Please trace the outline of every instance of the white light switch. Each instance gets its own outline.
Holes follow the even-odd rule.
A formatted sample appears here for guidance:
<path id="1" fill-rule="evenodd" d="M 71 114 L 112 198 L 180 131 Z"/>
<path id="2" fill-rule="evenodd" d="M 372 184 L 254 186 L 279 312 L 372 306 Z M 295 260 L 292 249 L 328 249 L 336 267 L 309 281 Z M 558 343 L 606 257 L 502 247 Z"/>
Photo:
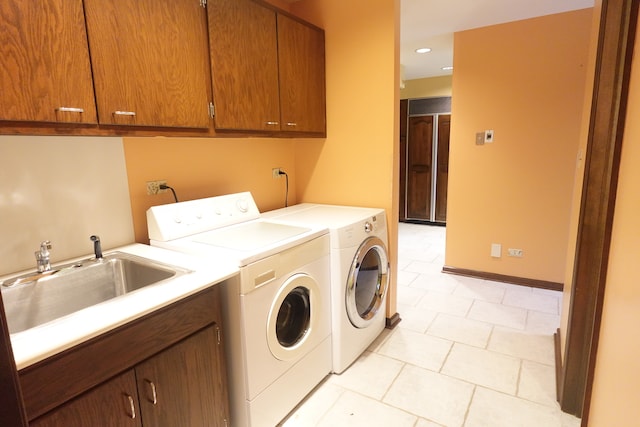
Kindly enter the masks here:
<path id="1" fill-rule="evenodd" d="M 499 244 L 493 243 L 491 246 L 491 257 L 498 258 L 502 257 L 501 256 L 501 244 Z"/>

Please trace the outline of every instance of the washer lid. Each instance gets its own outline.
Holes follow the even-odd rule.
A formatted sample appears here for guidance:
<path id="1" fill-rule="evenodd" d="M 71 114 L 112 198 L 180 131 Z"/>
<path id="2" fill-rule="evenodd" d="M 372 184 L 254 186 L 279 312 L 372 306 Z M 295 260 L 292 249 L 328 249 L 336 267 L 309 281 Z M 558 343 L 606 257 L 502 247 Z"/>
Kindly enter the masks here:
<path id="1" fill-rule="evenodd" d="M 311 231 L 311 228 L 302 227 L 283 224 L 260 221 L 256 221 L 240 225 L 221 229 L 197 235 L 192 239 L 195 242 L 237 250 L 250 251 L 269 246 L 278 242 L 286 240 Z"/>

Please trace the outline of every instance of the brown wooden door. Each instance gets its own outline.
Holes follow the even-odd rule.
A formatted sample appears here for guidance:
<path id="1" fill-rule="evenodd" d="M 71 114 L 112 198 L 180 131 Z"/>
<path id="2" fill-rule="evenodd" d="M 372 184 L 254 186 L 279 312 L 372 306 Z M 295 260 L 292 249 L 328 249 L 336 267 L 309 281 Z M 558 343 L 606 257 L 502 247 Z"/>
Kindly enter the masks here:
<path id="1" fill-rule="evenodd" d="M 449 149 L 450 131 L 451 115 L 438 115 L 437 150 L 437 164 L 435 189 L 436 193 L 435 202 L 435 222 L 446 222 L 447 199 L 448 179 Z"/>
<path id="2" fill-rule="evenodd" d="M 0 1 L 0 120 L 22 121 L 97 123 L 96 112 L 82 0 L 40 0 L 36 1 Z"/>
<path id="3" fill-rule="evenodd" d="M 276 12 L 250 0 L 208 0 L 208 12 L 210 43 L 211 69 L 215 109 L 214 121 L 216 129 L 241 130 L 280 130 L 280 120 L 277 40 L 276 31 Z"/>
<path id="4" fill-rule="evenodd" d="M 281 130 L 290 131 L 326 133 L 325 94 L 325 64 L 324 31 L 302 23 L 284 15 L 278 14 L 277 20 L 278 36 L 278 53 L 280 88 Z"/>
<path id="5" fill-rule="evenodd" d="M 399 184 L 399 220 L 403 222 L 406 218 L 406 171 L 407 149 L 407 131 L 408 109 L 408 100 L 406 99 L 400 101 L 400 136 L 399 143 L 400 147 Z"/>
<path id="6" fill-rule="evenodd" d="M 101 124 L 170 127 L 208 128 L 210 121 L 207 105 L 211 102 L 206 12 L 196 0 L 157 1 L 153 0 L 120 1 L 115 0 L 85 0 L 86 18 L 99 118 Z"/>
<path id="7" fill-rule="evenodd" d="M 407 218 L 413 219 L 430 220 L 431 200 L 432 168 L 432 157 L 434 116 L 415 116 L 409 118 L 408 130 L 407 163 L 407 193 L 406 197 L 407 209 Z"/>
<path id="8" fill-rule="evenodd" d="M 129 370 L 49 413 L 29 423 L 30 427 L 85 427 L 89 426 L 112 427 L 141 427 L 141 418 L 136 387 L 136 378 L 133 370 Z"/>
<path id="9" fill-rule="evenodd" d="M 228 411 L 226 407 L 226 396 L 219 396 L 220 390 L 219 381 L 226 382 L 221 376 L 221 363 L 217 346 L 217 330 L 215 326 L 210 326 L 135 367 L 143 421 L 145 425 L 157 427 L 196 427 L 225 426 L 225 419 L 228 420 Z"/>

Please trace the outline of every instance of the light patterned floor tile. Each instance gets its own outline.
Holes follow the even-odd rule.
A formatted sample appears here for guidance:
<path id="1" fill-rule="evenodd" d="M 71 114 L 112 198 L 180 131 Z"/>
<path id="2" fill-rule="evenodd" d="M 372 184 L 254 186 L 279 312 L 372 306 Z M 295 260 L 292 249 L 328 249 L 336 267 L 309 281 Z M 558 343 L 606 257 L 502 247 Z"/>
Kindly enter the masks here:
<path id="1" fill-rule="evenodd" d="M 418 366 L 435 371 L 439 371 L 452 345 L 451 341 L 418 333 L 413 331 L 398 328 L 394 332 L 379 349 L 377 353 Z"/>
<path id="2" fill-rule="evenodd" d="M 452 294 L 454 290 L 458 287 L 459 283 L 456 278 L 440 272 L 435 272 L 437 273 L 420 274 L 415 278 L 409 286 L 412 287 L 441 293 Z"/>
<path id="3" fill-rule="evenodd" d="M 430 421 L 422 418 L 419 418 L 417 423 L 415 427 L 442 427 L 442 425 Z"/>
<path id="4" fill-rule="evenodd" d="M 398 287 L 397 300 L 398 304 L 401 304 L 407 306 L 415 306 L 419 303 L 423 296 L 427 295 L 427 291 L 420 289 L 408 287 L 404 286 L 405 287 Z"/>
<path id="5" fill-rule="evenodd" d="M 484 301 L 475 300 L 470 310 L 469 311 L 468 318 L 511 328 L 524 330 L 526 324 L 527 312 L 525 309 L 516 307 L 508 307 L 501 304 L 497 304 Z"/>
<path id="6" fill-rule="evenodd" d="M 398 287 L 401 287 L 408 286 L 418 277 L 418 273 L 414 273 L 403 271 L 398 271 L 397 280 Z"/>
<path id="7" fill-rule="evenodd" d="M 495 327 L 489 341 L 487 349 L 520 358 L 537 362 L 553 366 L 555 365 L 555 353 L 553 337 L 549 335 L 543 335 L 531 334 L 521 331 Z"/>
<path id="8" fill-rule="evenodd" d="M 437 423 L 451 427 L 462 426 L 467 409 L 472 396 L 474 385 L 410 365 L 406 365 L 385 397 L 384 402 Z"/>
<path id="9" fill-rule="evenodd" d="M 335 403 L 346 390 L 342 388 L 331 384 L 325 381 L 300 404 L 280 425 L 283 427 L 311 427 L 316 426 L 318 422 L 322 417 Z"/>
<path id="10" fill-rule="evenodd" d="M 507 306 L 518 307 L 550 314 L 559 314 L 559 297 L 554 295 L 550 295 L 542 293 L 534 292 L 529 288 L 520 287 L 522 289 L 507 289 L 502 303 Z"/>
<path id="11" fill-rule="evenodd" d="M 428 327 L 431 325 L 438 313 L 429 310 L 398 304 L 398 312 L 401 318 L 401 321 L 398 325 L 399 328 L 412 330 L 421 333 L 426 332 Z"/>
<path id="12" fill-rule="evenodd" d="M 381 402 L 350 391 L 345 391 L 338 400 L 320 420 L 317 425 L 319 427 L 338 427 L 336 426 L 353 427 L 389 426 L 400 427 L 413 427 L 417 421 L 417 417 L 404 411 L 385 404 Z"/>
<path id="13" fill-rule="evenodd" d="M 456 343 L 449 354 L 441 371 L 441 373 L 485 387 L 506 393 L 515 395 L 517 388 L 518 376 L 520 369 L 520 359 L 462 344 Z"/>
<path id="14" fill-rule="evenodd" d="M 467 427 L 561 427 L 561 416 L 559 410 L 481 387 L 477 387 L 469 411 L 465 425 Z"/>
<path id="15" fill-rule="evenodd" d="M 523 360 L 518 389 L 518 396 L 528 400 L 554 407 L 557 405 L 556 390 L 556 376 L 555 367 L 526 360 Z"/>
<path id="16" fill-rule="evenodd" d="M 557 332 L 558 327 L 560 323 L 560 315 L 548 314 L 530 310 L 528 313 L 525 330 L 529 333 L 545 335 L 552 335 Z"/>
<path id="17" fill-rule="evenodd" d="M 427 334 L 454 341 L 478 347 L 485 348 L 492 330 L 492 325 L 487 323 L 474 320 L 458 316 L 453 316 L 448 314 L 440 313 L 431 323 L 427 330 Z"/>
<path id="18" fill-rule="evenodd" d="M 426 309 L 437 312 L 460 316 L 465 316 L 468 312 L 473 303 L 473 300 L 468 298 L 458 297 L 457 296 L 430 291 L 426 291 L 426 293 L 419 301 L 416 306 L 420 308 Z"/>
<path id="19" fill-rule="evenodd" d="M 403 366 L 403 363 L 397 360 L 374 353 L 369 352 L 365 352 L 345 371 L 339 375 L 331 374 L 328 380 L 331 384 L 337 385 L 375 399 L 381 399 L 399 373 Z"/>
<path id="20" fill-rule="evenodd" d="M 505 290 L 483 280 L 467 278 L 467 280 L 461 283 L 454 292 L 453 295 L 496 303 L 501 303 L 505 294 Z"/>

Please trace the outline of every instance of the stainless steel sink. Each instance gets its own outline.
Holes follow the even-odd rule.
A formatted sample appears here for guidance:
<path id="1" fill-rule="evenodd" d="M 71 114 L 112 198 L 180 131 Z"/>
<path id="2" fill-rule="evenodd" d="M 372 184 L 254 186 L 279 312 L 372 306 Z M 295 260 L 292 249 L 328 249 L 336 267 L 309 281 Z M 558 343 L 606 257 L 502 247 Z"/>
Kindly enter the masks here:
<path id="1" fill-rule="evenodd" d="M 189 270 L 161 263 L 141 257 L 119 252 L 114 252 L 104 256 L 102 260 L 91 259 L 58 267 L 49 272 L 41 273 L 36 272 L 8 279 L 2 282 L 1 290 L 10 333 L 19 332 L 42 324 L 77 311 L 126 294 L 142 288 L 189 272 Z"/>

